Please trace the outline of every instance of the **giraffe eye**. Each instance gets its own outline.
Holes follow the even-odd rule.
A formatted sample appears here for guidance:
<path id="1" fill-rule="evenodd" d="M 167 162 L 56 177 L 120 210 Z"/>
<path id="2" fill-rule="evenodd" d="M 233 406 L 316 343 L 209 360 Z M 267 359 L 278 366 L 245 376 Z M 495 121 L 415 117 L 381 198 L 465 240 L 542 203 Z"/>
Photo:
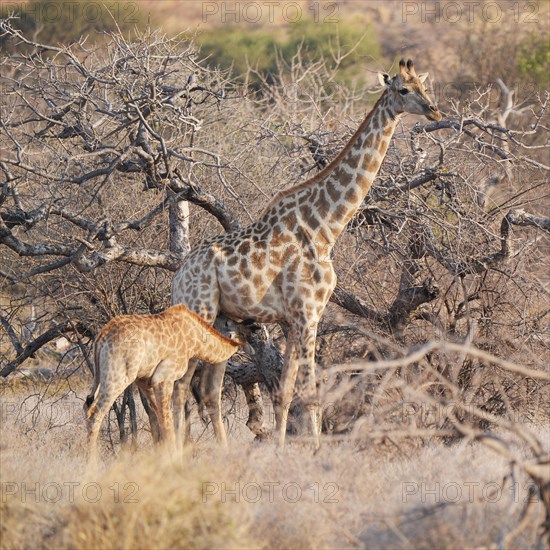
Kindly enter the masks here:
<path id="1" fill-rule="evenodd" d="M 409 91 L 407 88 L 403 88 L 399 90 L 399 93 L 402 95 L 406 95 L 410 92 Z"/>

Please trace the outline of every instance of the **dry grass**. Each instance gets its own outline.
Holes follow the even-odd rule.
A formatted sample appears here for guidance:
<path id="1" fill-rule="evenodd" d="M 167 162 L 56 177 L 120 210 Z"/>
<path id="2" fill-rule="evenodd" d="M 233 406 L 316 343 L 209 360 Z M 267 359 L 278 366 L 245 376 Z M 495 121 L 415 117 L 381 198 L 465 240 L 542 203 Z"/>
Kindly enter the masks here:
<path id="1" fill-rule="evenodd" d="M 98 475 L 85 475 L 84 429 L 79 396 L 72 394 L 55 403 L 61 408 L 56 428 L 46 421 L 47 415 L 13 417 L 13 404 L 21 406 L 29 392 L 21 388 L 17 395 L 4 393 L 2 400 L 1 461 L 1 548 L 318 548 L 349 547 L 388 548 L 470 548 L 495 546 L 517 521 L 529 488 L 527 480 L 518 476 L 515 496 L 508 485 L 500 489 L 510 467 L 505 460 L 478 445 L 463 442 L 448 448 L 433 440 L 422 446 L 385 439 L 359 447 L 350 440 L 333 441 L 326 436 L 322 448 L 315 454 L 300 441 L 293 441 L 283 453 L 277 451 L 271 443 L 254 444 L 234 426 L 227 453 L 202 440 L 179 461 L 172 461 L 151 447 L 149 435 L 141 431 L 137 451 L 119 451 L 116 460 L 104 450 L 105 468 Z M 513 547 L 532 548 L 535 540 L 535 530 L 541 518 L 533 515 L 528 528 L 513 541 Z M 546 427 L 529 426 L 542 436 Z M 53 402 L 46 400 L 38 407 L 48 407 Z"/>

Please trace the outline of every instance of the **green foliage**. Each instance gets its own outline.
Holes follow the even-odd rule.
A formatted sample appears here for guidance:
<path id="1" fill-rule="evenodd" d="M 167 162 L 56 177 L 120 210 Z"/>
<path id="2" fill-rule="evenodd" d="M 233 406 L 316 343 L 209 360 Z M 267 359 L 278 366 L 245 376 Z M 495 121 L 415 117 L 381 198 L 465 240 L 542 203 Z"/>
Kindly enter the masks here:
<path id="1" fill-rule="evenodd" d="M 197 42 L 201 47 L 201 52 L 208 57 L 208 65 L 225 69 L 232 68 L 235 75 L 244 75 L 247 71 L 248 66 L 256 68 L 263 74 L 271 74 L 277 72 L 276 59 L 281 40 L 272 32 L 261 29 L 228 26 L 222 28 L 214 29 L 206 32 L 197 38 Z"/>
<path id="2" fill-rule="evenodd" d="M 108 1 L 104 3 L 79 0 L 68 2 L 64 0 L 37 0 L 26 3 L 5 2 L 0 5 L 0 17 L 6 17 L 12 13 L 17 19 L 14 26 L 21 30 L 26 37 L 34 38 L 39 42 L 52 45 L 65 44 L 79 40 L 82 36 L 91 35 L 103 32 L 114 32 L 118 28 L 124 33 L 130 32 L 137 27 L 143 26 L 143 19 L 139 12 L 139 3 L 127 3 Z"/>
<path id="3" fill-rule="evenodd" d="M 540 86 L 548 83 L 550 79 L 550 44 L 547 37 L 534 32 L 528 36 L 523 42 L 519 51 L 517 59 L 518 69 L 521 75 Z"/>
<path id="4" fill-rule="evenodd" d="M 203 54 L 209 57 L 209 64 L 226 69 L 231 67 L 235 75 L 241 76 L 246 73 L 249 66 L 255 69 L 269 81 L 278 78 L 277 58 L 281 59 L 288 64 L 299 51 L 306 65 L 325 59 L 329 69 L 335 68 L 337 55 L 350 54 L 340 61 L 338 73 L 335 77 L 342 83 L 349 83 L 359 76 L 366 65 L 371 59 L 381 57 L 378 41 L 369 27 L 356 20 L 331 24 L 327 23 L 319 24 L 310 19 L 306 19 L 288 26 L 266 31 L 261 28 L 223 27 L 208 31 L 199 36 L 197 40 Z"/>
<path id="5" fill-rule="evenodd" d="M 340 61 L 338 78 L 343 82 L 349 83 L 365 66 L 371 59 L 380 59 L 380 47 L 372 29 L 359 20 L 355 19 L 339 23 L 325 24 L 316 23 L 312 20 L 304 20 L 292 25 L 290 29 L 287 43 L 283 46 L 282 51 L 285 59 L 289 59 L 301 48 L 306 62 L 314 62 L 322 58 L 328 61 L 330 69 L 335 65 L 335 58 L 339 55 L 350 54 Z"/>

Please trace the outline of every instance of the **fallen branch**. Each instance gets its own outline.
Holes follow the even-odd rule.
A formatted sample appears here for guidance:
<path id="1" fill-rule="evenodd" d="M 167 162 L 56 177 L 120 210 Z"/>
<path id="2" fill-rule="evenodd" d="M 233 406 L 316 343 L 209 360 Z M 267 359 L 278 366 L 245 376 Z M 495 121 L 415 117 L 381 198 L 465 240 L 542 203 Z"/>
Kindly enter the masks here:
<path id="1" fill-rule="evenodd" d="M 10 374 L 22 363 L 46 344 L 55 339 L 68 333 L 76 331 L 90 335 L 87 328 L 80 324 L 74 325 L 71 321 L 67 320 L 52 327 L 32 341 L 19 351 L 17 357 L 5 365 L 0 372 L 0 377 L 6 377 Z"/>

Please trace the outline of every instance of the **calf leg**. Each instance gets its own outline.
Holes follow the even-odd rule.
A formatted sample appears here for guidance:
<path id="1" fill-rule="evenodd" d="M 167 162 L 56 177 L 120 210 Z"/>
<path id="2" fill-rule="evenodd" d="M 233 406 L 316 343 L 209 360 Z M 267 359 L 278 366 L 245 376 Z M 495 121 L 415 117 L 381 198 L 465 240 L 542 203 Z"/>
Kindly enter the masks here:
<path id="1" fill-rule="evenodd" d="M 261 392 L 258 383 L 242 386 L 246 399 L 249 410 L 249 415 L 246 424 L 247 426 L 258 439 L 263 439 L 266 435 L 266 431 L 264 427 L 264 410 Z"/>
<path id="2" fill-rule="evenodd" d="M 155 413 L 150 402 L 147 398 L 143 390 L 139 387 L 139 392 L 141 401 L 145 411 L 148 417 L 152 436 L 154 443 L 158 443 L 160 439 L 160 434 L 158 421 Z"/>
<path id="3" fill-rule="evenodd" d="M 100 392 L 96 399 L 87 408 L 86 413 L 87 437 L 88 459 L 88 469 L 94 468 L 97 465 L 98 457 L 97 441 L 102 421 L 109 411 L 118 396 L 119 392 L 114 390 L 107 392 L 102 392 L 100 387 Z"/>
<path id="4" fill-rule="evenodd" d="M 227 362 L 223 362 L 215 365 L 206 365 L 203 369 L 201 379 L 200 391 L 204 401 L 206 408 L 211 419 L 216 439 L 221 446 L 227 447 L 227 439 L 221 412 L 221 395 L 223 387 L 223 381 Z"/>
<path id="5" fill-rule="evenodd" d="M 179 448 L 184 445 L 189 441 L 190 431 L 190 420 L 188 412 L 188 403 L 190 396 L 190 388 L 191 380 L 198 364 L 198 360 L 193 359 L 189 361 L 188 368 L 184 376 L 175 382 L 174 387 L 173 403 L 175 431 L 177 444 Z"/>
<path id="6" fill-rule="evenodd" d="M 161 440 L 172 453 L 176 450 L 175 441 L 174 421 L 171 407 L 171 403 L 174 384 L 173 380 L 168 380 L 153 385 L 152 390 L 154 395 L 155 409 L 159 423 L 159 427 L 161 436 Z"/>

